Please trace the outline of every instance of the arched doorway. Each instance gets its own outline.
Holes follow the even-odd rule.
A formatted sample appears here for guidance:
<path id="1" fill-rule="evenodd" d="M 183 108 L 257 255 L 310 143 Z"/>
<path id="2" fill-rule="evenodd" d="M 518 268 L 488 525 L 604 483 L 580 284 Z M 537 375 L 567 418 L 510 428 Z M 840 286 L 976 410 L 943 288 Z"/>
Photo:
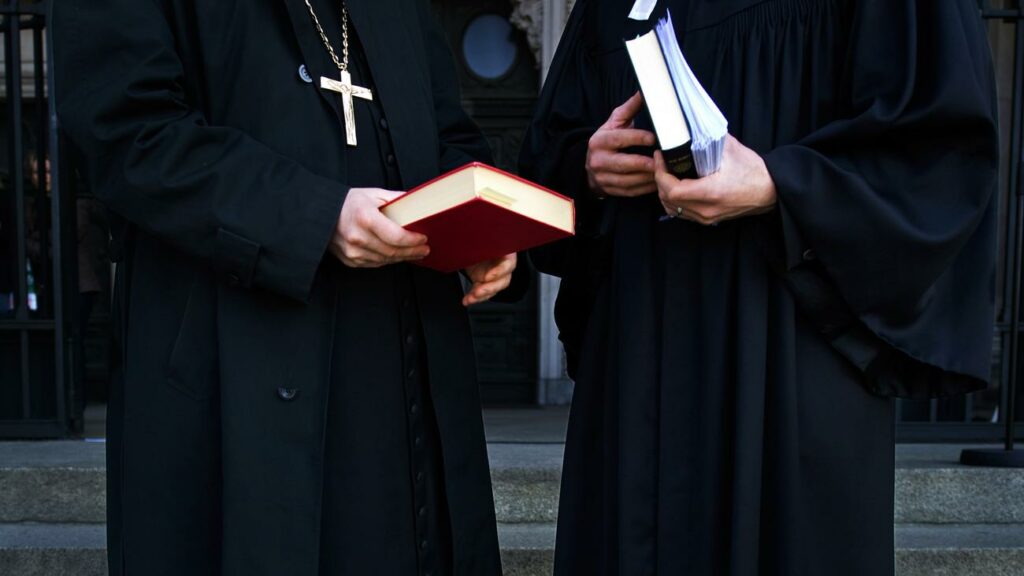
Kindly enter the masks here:
<path id="1" fill-rule="evenodd" d="M 433 7 L 446 34 L 457 64 L 465 107 L 487 136 L 499 168 L 513 171 L 526 128 L 531 118 L 539 89 L 538 65 L 523 33 L 509 22 L 513 7 L 508 0 L 433 0 Z M 489 405 L 536 404 L 537 370 L 537 295 L 534 287 L 525 300 L 515 305 L 487 304 L 475 308 L 471 313 L 483 401 Z"/>

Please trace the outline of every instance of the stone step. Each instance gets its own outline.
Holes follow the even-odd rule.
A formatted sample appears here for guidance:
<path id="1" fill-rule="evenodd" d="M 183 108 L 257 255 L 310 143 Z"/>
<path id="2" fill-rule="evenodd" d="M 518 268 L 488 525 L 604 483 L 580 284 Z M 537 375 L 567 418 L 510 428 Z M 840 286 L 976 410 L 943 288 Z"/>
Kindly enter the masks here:
<path id="1" fill-rule="evenodd" d="M 42 524 L 26 523 L 22 524 L 0 524 L 0 574 L 7 576 L 107 576 L 107 569 L 105 524 Z"/>
<path id="2" fill-rule="evenodd" d="M 565 447 L 560 444 L 489 444 L 488 449 L 496 513 L 500 523 L 553 523 L 557 519 L 562 457 Z"/>
<path id="3" fill-rule="evenodd" d="M 930 525 L 909 524 L 896 527 L 896 576 L 1021 576 L 1024 572 L 1024 524 L 1002 524 L 972 525 L 968 524 Z"/>
<path id="4" fill-rule="evenodd" d="M 52 442 L 0 442 L 0 523 L 23 522 L 28 521 L 66 523 L 94 523 L 105 522 L 106 489 L 105 482 L 105 444 L 77 441 L 56 441 Z"/>
<path id="5" fill-rule="evenodd" d="M 955 464 L 960 448 L 940 446 L 899 446 L 897 459 L 895 521 L 900 524 L 979 524 L 1024 523 L 1024 470 L 971 468 Z M 0 523 L 26 522 L 95 523 L 105 522 L 105 483 L 104 444 L 66 441 L 34 443 L 0 443 Z M 552 523 L 556 521 L 563 444 L 513 444 L 491 443 L 489 447 L 497 516 L 502 523 Z"/>
<path id="6" fill-rule="evenodd" d="M 896 576 L 1019 576 L 1024 573 L 1024 525 L 906 525 L 896 528 Z M 106 576 L 104 525 L 100 524 L 30 524 L 0 524 L 0 574 L 7 576 Z M 555 529 L 553 524 L 506 524 L 499 526 L 499 537 L 506 576 L 547 576 L 551 574 Z"/>
<path id="7" fill-rule="evenodd" d="M 897 524 L 987 524 L 1024 523 L 1024 470 L 965 467 L 957 463 L 961 448 L 953 446 L 909 445 L 897 447 L 894 518 Z M 511 523 L 556 522 L 563 446 L 555 444 L 489 444 L 496 508 L 500 522 Z"/>

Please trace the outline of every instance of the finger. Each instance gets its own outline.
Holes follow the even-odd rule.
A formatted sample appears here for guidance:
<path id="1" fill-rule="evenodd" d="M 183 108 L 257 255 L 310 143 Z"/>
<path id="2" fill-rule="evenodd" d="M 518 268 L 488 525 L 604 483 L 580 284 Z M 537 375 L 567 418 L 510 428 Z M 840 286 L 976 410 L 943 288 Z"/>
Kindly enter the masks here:
<path id="1" fill-rule="evenodd" d="M 701 179 L 690 179 L 676 180 L 675 184 L 668 188 L 659 184 L 659 189 L 662 197 L 672 205 L 690 205 L 717 206 L 712 182 L 707 178 Z"/>
<path id="2" fill-rule="evenodd" d="M 343 252 L 345 258 L 365 264 L 383 265 L 398 262 L 421 260 L 430 254 L 430 246 L 416 246 L 412 248 L 396 248 L 382 243 L 376 239 L 371 239 L 357 246 L 347 246 Z"/>
<path id="3" fill-rule="evenodd" d="M 471 290 L 464 297 L 462 302 L 464 306 L 470 306 L 484 302 L 490 299 L 490 297 L 486 295 L 480 285 L 475 284 Z"/>
<path id="4" fill-rule="evenodd" d="M 606 173 L 599 173 L 595 179 L 602 188 L 607 189 L 617 189 L 624 190 L 649 185 L 656 185 L 655 179 L 653 173 L 636 173 L 628 174 Z"/>
<path id="5" fill-rule="evenodd" d="M 369 216 L 366 222 L 366 227 L 369 232 L 386 244 L 394 247 L 403 248 L 419 246 L 425 245 L 428 240 L 426 236 L 406 230 L 395 223 L 379 212 L 375 212 Z"/>
<path id="6" fill-rule="evenodd" d="M 672 205 L 680 205 L 690 203 L 714 203 L 714 195 L 713 188 L 717 181 L 716 174 L 704 178 L 692 179 L 680 179 L 668 172 L 662 155 L 659 150 L 655 155 L 656 170 L 655 175 L 661 199 Z"/>
<path id="7" fill-rule="evenodd" d="M 660 190 L 665 191 L 672 189 L 680 180 L 668 171 L 663 155 L 661 151 L 655 151 L 654 157 L 655 167 L 655 176 L 656 182 Z"/>
<path id="8" fill-rule="evenodd" d="M 510 275 L 490 282 L 483 282 L 475 283 L 467 295 L 469 301 L 476 303 L 482 302 L 490 299 L 502 290 L 508 287 L 510 283 Z"/>
<path id="9" fill-rule="evenodd" d="M 684 208 L 679 216 L 685 219 L 706 226 L 716 225 L 721 219 L 709 213 L 691 209 Z"/>
<path id="10" fill-rule="evenodd" d="M 627 128 L 617 129 L 605 130 L 597 132 L 591 140 L 591 145 L 596 148 L 607 150 L 616 150 L 637 146 L 653 146 L 656 142 L 656 136 L 650 131 Z"/>
<path id="11" fill-rule="evenodd" d="M 643 99 L 642 95 L 639 91 L 621 105 L 616 108 L 612 113 L 607 124 L 612 127 L 623 127 L 631 123 L 643 107 Z"/>
<path id="12" fill-rule="evenodd" d="M 379 207 L 398 198 L 406 194 L 404 192 L 394 191 L 383 189 L 373 189 L 373 196 L 377 201 Z"/>
<path id="13" fill-rule="evenodd" d="M 479 284 L 494 281 L 503 276 L 512 274 L 516 268 L 517 258 L 515 254 L 511 254 L 494 260 L 488 261 L 477 264 L 466 269 L 465 273 L 474 284 Z"/>
<path id="14" fill-rule="evenodd" d="M 481 282 L 486 274 L 488 269 L 485 265 L 478 264 L 469 267 L 464 270 L 465 274 L 474 285 L 479 282 Z"/>
<path id="15" fill-rule="evenodd" d="M 347 248 L 336 255 L 344 265 L 351 268 L 375 268 L 383 266 L 387 263 L 377 255 L 357 248 Z"/>
<path id="16" fill-rule="evenodd" d="M 419 260 L 424 258 L 430 253 L 430 249 L 427 245 L 402 248 L 390 245 L 371 235 L 353 238 L 345 248 L 346 257 L 354 259 L 361 259 L 371 263 L 384 264 L 399 262 Z"/>
<path id="17" fill-rule="evenodd" d="M 642 196 L 654 193 L 658 191 L 657 185 L 653 182 L 649 182 L 626 190 L 625 193 L 627 197 L 633 197 Z"/>
<path id="18" fill-rule="evenodd" d="M 511 254 L 503 257 L 495 262 L 488 270 L 484 277 L 484 282 L 493 282 L 510 275 L 514 272 L 517 262 L 517 258 L 515 254 Z"/>
<path id="19" fill-rule="evenodd" d="M 606 188 L 601 191 L 606 195 L 611 197 L 632 198 L 638 197 L 654 193 L 658 191 L 657 184 L 651 183 L 629 188 Z"/>
<path id="20" fill-rule="evenodd" d="M 464 304 L 468 303 L 470 305 L 487 301 L 491 299 L 510 285 L 511 276 L 506 276 L 496 281 L 477 284 L 474 285 L 470 292 L 463 300 Z"/>
<path id="21" fill-rule="evenodd" d="M 628 154 L 605 151 L 600 151 L 591 161 L 591 169 L 599 171 L 607 171 L 622 174 L 626 174 L 641 173 L 650 175 L 653 182 L 653 177 L 655 166 L 653 158 L 647 156 L 634 154 Z"/>

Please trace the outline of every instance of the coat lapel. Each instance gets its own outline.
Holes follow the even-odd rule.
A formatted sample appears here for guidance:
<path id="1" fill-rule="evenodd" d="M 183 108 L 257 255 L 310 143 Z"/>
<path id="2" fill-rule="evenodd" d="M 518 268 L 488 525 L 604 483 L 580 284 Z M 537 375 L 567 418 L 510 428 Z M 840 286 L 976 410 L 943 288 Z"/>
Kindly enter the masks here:
<path id="1" fill-rule="evenodd" d="M 374 97 L 378 98 L 391 127 L 392 141 L 404 186 L 409 189 L 437 176 L 438 164 L 437 126 L 434 119 L 433 100 L 429 80 L 429 64 L 426 60 L 416 7 L 412 2 L 396 0 L 347 0 L 350 19 L 358 34 L 366 55 L 376 89 Z"/>
<path id="2" fill-rule="evenodd" d="M 313 81 L 312 85 L 324 101 L 334 112 L 339 122 L 343 122 L 343 118 L 340 100 L 337 94 L 324 90 L 320 88 L 320 77 L 327 77 L 337 79 L 338 73 L 313 25 L 311 17 L 304 0 L 282 0 L 285 5 L 307 70 Z"/>
<path id="3" fill-rule="evenodd" d="M 411 3 L 398 0 L 346 0 L 351 22 L 364 48 L 376 90 L 374 96 L 379 102 L 391 126 L 391 136 L 404 186 L 410 188 L 438 176 L 438 160 L 437 127 L 434 115 L 429 70 L 415 6 Z M 285 4 L 301 52 L 309 73 L 319 94 L 335 113 L 341 130 L 343 118 L 339 97 L 319 88 L 320 76 L 337 76 L 336 70 L 312 24 L 308 9 L 303 0 L 281 0 Z"/>

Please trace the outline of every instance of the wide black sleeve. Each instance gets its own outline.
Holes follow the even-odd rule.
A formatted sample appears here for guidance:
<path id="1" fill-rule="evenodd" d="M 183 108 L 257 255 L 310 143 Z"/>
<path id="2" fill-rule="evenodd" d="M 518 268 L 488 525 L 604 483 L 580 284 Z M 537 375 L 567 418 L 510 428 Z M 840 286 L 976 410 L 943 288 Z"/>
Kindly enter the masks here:
<path id="1" fill-rule="evenodd" d="M 561 278 L 554 316 L 567 357 L 570 376 L 575 376 L 587 323 L 597 297 L 597 290 L 608 271 L 611 239 L 605 224 L 614 212 L 615 199 L 599 200 L 589 188 L 585 168 L 589 140 L 611 112 L 605 101 L 603 76 L 609 72 L 594 63 L 590 42 L 597 32 L 588 23 L 592 0 L 577 0 L 567 22 L 551 65 L 520 155 L 519 167 L 521 175 L 548 187 L 573 199 L 576 207 L 576 236 L 531 250 L 530 259 L 537 270 Z"/>
<path id="2" fill-rule="evenodd" d="M 184 94 L 185 68 L 175 49 L 175 39 L 163 6 L 158 0 L 105 0 L 101 2 L 63 1 L 54 2 L 52 15 L 55 46 L 57 112 L 64 131 L 84 159 L 84 170 L 96 195 L 116 213 L 143 230 L 205 262 L 240 285 L 263 288 L 300 301 L 306 299 L 337 222 L 348 187 L 316 175 L 238 130 L 210 125 Z"/>
<path id="3" fill-rule="evenodd" d="M 850 46 L 841 80 L 849 113 L 794 143 L 773 150 L 764 158 L 777 187 L 789 277 L 801 304 L 812 311 L 841 352 L 875 375 L 872 385 L 879 393 L 906 396 L 933 396 L 978 389 L 989 377 L 993 312 L 994 246 L 998 150 L 993 69 L 982 23 L 971 0 L 865 0 L 852 3 Z M 848 318 L 828 304 L 831 290 L 847 308 Z M 821 270 L 819 279 L 807 271 Z"/>
<path id="4" fill-rule="evenodd" d="M 601 233 L 601 225 L 607 201 L 598 199 L 589 188 L 585 168 L 589 140 L 611 112 L 602 109 L 602 99 L 596 94 L 602 90 L 601 71 L 595 68 L 588 49 L 587 17 L 590 0 L 579 0 L 573 7 L 548 72 L 533 119 L 526 134 L 519 161 L 519 170 L 524 177 L 542 184 L 573 199 L 576 206 L 577 237 L 531 250 L 531 258 L 535 266 L 542 272 L 564 278 L 587 259 L 580 251 L 585 251 L 592 240 Z"/>

